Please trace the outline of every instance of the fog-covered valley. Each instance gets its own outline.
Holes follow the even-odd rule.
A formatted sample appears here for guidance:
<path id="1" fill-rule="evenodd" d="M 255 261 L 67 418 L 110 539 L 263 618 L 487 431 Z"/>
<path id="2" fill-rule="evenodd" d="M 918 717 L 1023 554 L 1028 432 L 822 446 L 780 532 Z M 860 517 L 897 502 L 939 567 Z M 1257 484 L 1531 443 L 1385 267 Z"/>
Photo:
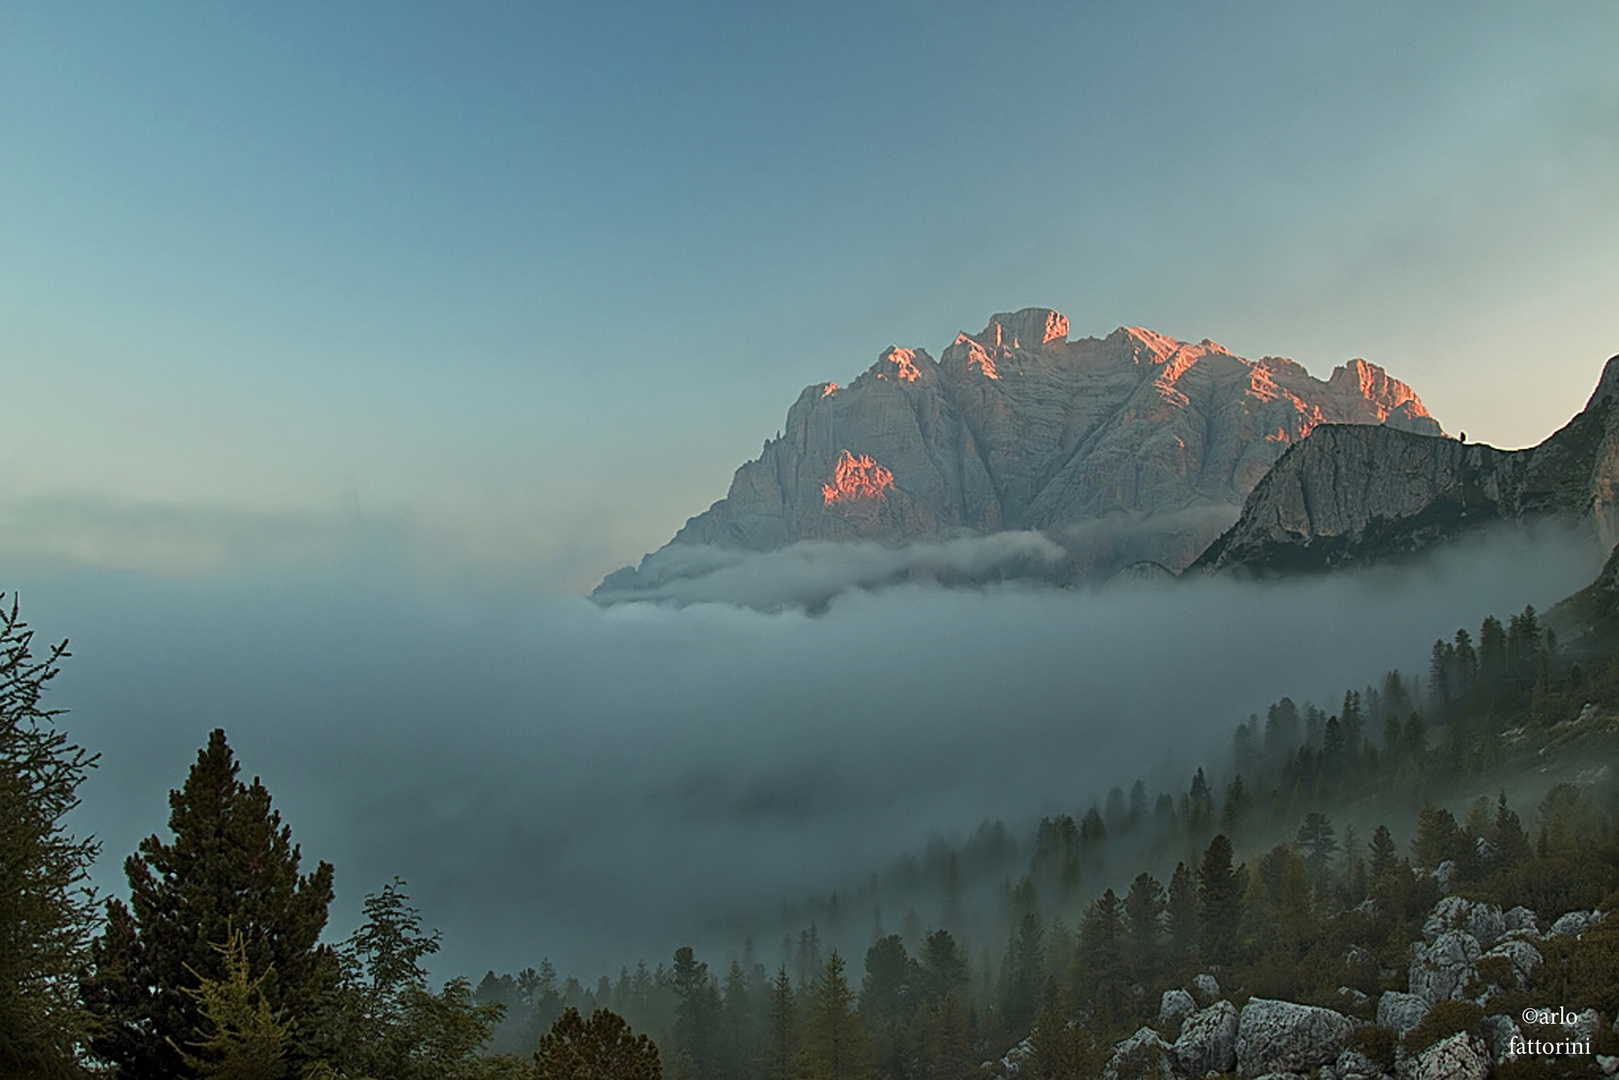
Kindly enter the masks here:
<path id="1" fill-rule="evenodd" d="M 1274 584 L 1210 580 L 1082 592 L 1014 586 L 959 591 L 924 584 L 838 594 L 820 616 L 699 603 L 676 609 L 419 587 L 406 575 L 354 567 L 225 581 L 162 580 L 130 574 L 61 575 L 20 582 L 20 597 L 41 638 L 71 637 L 73 654 L 54 692 L 72 736 L 103 756 L 71 824 L 102 840 L 97 884 L 122 895 L 120 864 L 142 836 L 164 830 L 167 789 L 178 786 L 211 728 L 224 726 L 247 774 L 263 776 L 305 857 L 338 866 L 331 938 L 354 928 L 362 896 L 400 874 L 428 924 L 445 933 L 435 976 L 527 967 L 545 957 L 586 979 L 690 943 L 725 956 L 751 931 L 773 966 L 783 902 L 860 885 L 895 856 L 921 852 L 935 834 L 957 845 L 986 819 L 1002 819 L 1022 839 L 1042 814 L 1079 813 L 1115 785 L 1183 792 L 1192 769 L 1225 761 L 1232 726 L 1283 695 L 1332 707 L 1345 689 L 1421 663 L 1433 641 L 1490 615 L 1549 605 L 1593 578 L 1602 552 L 1574 533 L 1508 533 L 1467 543 L 1419 564 Z M 871 915 L 862 912 L 854 936 L 868 943 Z"/>

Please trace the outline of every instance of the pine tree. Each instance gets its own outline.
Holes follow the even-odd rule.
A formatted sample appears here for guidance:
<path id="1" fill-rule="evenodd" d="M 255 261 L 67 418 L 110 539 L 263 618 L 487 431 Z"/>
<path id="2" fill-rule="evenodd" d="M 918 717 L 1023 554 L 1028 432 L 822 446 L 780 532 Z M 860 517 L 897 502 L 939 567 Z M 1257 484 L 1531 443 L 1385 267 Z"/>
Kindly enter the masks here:
<path id="1" fill-rule="evenodd" d="M 1134 981 L 1143 983 L 1148 982 L 1156 968 L 1163 931 L 1163 917 L 1166 904 L 1163 886 L 1147 872 L 1135 877 L 1124 903 L 1124 912 L 1126 917 L 1129 968 Z"/>
<path id="2" fill-rule="evenodd" d="M 869 1080 L 873 1075 L 870 1049 L 866 1034 L 854 1009 L 854 995 L 844 974 L 844 961 L 834 949 L 809 994 L 802 1052 L 805 1080 Z"/>
<path id="3" fill-rule="evenodd" d="M 1379 824 L 1368 844 L 1370 855 L 1368 869 L 1373 880 L 1385 878 L 1394 873 L 1398 863 L 1397 847 L 1387 826 Z"/>
<path id="4" fill-rule="evenodd" d="M 95 919 L 93 898 L 83 884 L 98 848 L 94 842 L 78 840 L 66 831 L 63 818 L 78 804 L 77 787 L 96 760 L 55 727 L 59 711 L 40 708 L 42 693 L 67 654 L 65 640 L 38 660 L 31 655 L 32 633 L 21 620 L 15 598 L 9 610 L 0 607 L 0 928 L 5 929 L 0 963 L 0 1074 L 42 1078 L 75 1075 L 74 1062 L 85 1039 L 87 1017 L 80 1003 L 76 975 L 88 957 Z"/>
<path id="5" fill-rule="evenodd" d="M 1128 979 L 1124 940 L 1126 932 L 1123 906 L 1110 888 L 1088 908 L 1081 926 L 1079 952 L 1083 979 L 1080 993 L 1094 1002 L 1098 1022 L 1105 1029 L 1117 1022 L 1122 1016 Z"/>
<path id="6" fill-rule="evenodd" d="M 646 1035 L 635 1035 L 628 1024 L 614 1012 L 598 1008 L 587 1022 L 576 1009 L 568 1007 L 541 1041 L 533 1060 L 538 1080 L 661 1080 L 662 1071 L 657 1048 Z"/>
<path id="7" fill-rule="evenodd" d="M 1241 923 L 1241 886 L 1237 872 L 1232 866 L 1233 850 L 1229 841 L 1223 834 L 1212 839 L 1205 852 L 1199 875 L 1199 916 L 1200 950 L 1204 963 L 1217 966 L 1228 964 L 1236 957 L 1237 930 Z"/>
<path id="8" fill-rule="evenodd" d="M 1338 846 L 1330 819 L 1321 811 L 1309 811 L 1300 825 L 1295 840 L 1306 852 L 1305 863 L 1312 880 L 1319 883 L 1324 880 L 1333 855 L 1337 850 Z"/>
<path id="9" fill-rule="evenodd" d="M 1172 952 L 1177 961 L 1189 955 L 1197 945 L 1198 909 L 1196 884 L 1191 870 L 1183 862 L 1177 864 L 1172 876 L 1168 894 L 1166 912 Z"/>
<path id="10" fill-rule="evenodd" d="M 796 1003 L 791 979 L 784 964 L 771 984 L 770 1018 L 770 1031 L 765 1063 L 766 1080 L 790 1080 L 795 1077 L 801 1050 L 801 1042 Z"/>
<path id="11" fill-rule="evenodd" d="M 175 1047 L 194 1039 L 203 1018 L 191 991 L 204 979 L 222 979 L 226 975 L 224 959 L 213 947 L 240 930 L 251 970 L 267 973 L 260 990 L 273 1012 L 301 1022 L 331 990 L 336 976 L 335 954 L 317 944 L 332 896 L 333 868 L 323 861 L 312 874 L 299 874 L 301 854 L 261 783 L 243 784 L 223 730 L 214 730 L 180 790 L 170 792 L 172 844 L 150 836 L 124 864 L 132 895 L 129 907 L 115 899 L 108 903 L 106 931 L 95 941 L 85 998 L 101 1025 L 91 1045 L 97 1055 L 119 1067 L 121 1080 L 154 1080 L 191 1075 Z M 289 1061 L 296 1068 L 306 1054 L 296 1026 Z"/>

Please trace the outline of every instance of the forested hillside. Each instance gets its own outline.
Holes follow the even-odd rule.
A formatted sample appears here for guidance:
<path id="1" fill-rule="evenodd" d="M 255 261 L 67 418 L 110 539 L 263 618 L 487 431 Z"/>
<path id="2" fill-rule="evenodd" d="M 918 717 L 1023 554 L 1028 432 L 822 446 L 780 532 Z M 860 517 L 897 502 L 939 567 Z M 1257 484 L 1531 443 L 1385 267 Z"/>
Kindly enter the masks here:
<path id="1" fill-rule="evenodd" d="M 11 972 L 4 1063 L 20 1075 L 426 1077 L 956 1078 L 995 1075 L 1071 1077 L 1255 1072 L 1254 1029 L 1306 1017 L 1316 1033 L 1293 1062 L 1323 1075 L 1456 1075 L 1457 1053 L 1500 1076 L 1583 1075 L 1619 1047 L 1619 921 L 1604 917 L 1619 895 L 1619 782 L 1619 659 L 1587 633 L 1570 649 L 1530 609 L 1435 642 L 1421 676 L 1391 672 L 1378 685 L 1347 691 L 1333 711 L 1285 698 L 1234 727 L 1227 760 L 1206 762 L 1175 792 L 1122 783 L 1081 811 L 1042 820 L 1029 836 L 989 821 L 960 847 L 939 841 L 852 887 L 783 906 L 781 940 L 738 939 L 732 952 L 704 957 L 685 947 L 588 980 L 545 962 L 430 988 L 423 962 L 438 946 L 396 879 L 367 898 L 365 925 L 344 943 L 322 941 L 334 867 L 308 869 L 261 783 L 245 784 L 224 732 L 216 731 L 171 803 L 170 838 L 150 837 L 126 862 L 130 894 L 94 911 L 78 891 L 91 851 L 64 833 L 61 819 L 92 760 L 68 741 L 41 697 L 63 651 L 40 663 L 17 616 L 6 625 L 5 802 Z M 1571 1039 L 1584 1053 L 1512 1054 L 1513 1018 L 1543 1004 L 1586 1013 Z"/>

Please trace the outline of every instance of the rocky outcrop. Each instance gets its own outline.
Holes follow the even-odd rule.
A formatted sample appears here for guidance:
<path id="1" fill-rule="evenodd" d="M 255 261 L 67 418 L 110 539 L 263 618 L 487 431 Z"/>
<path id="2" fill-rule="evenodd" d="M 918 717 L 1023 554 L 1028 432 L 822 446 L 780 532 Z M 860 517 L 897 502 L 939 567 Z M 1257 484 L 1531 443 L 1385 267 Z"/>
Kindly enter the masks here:
<path id="1" fill-rule="evenodd" d="M 1323 381 L 1283 358 L 1242 359 L 1210 340 L 1190 345 L 1141 328 L 1122 328 L 1105 337 L 1070 340 L 1067 318 L 1046 308 L 994 315 L 983 332 L 959 335 L 937 360 L 921 349 L 889 348 L 852 384 L 821 383 L 806 388 L 788 411 L 784 430 L 736 472 L 726 497 L 687 522 L 670 543 L 767 552 L 801 540 L 875 540 L 892 543 L 968 531 L 1041 530 L 1071 551 L 1070 572 L 1099 581 L 1126 564 L 1146 560 L 1180 571 L 1237 516 L 1243 500 L 1285 451 L 1323 424 L 1371 424 L 1437 436 L 1441 430 L 1410 388 L 1364 360 L 1352 360 Z M 612 574 L 597 593 L 602 597 L 654 586 L 663 572 L 656 552 L 639 566 Z"/>
<path id="2" fill-rule="evenodd" d="M 1489 1075 L 1490 1057 L 1483 1043 L 1464 1032 L 1460 1032 L 1434 1044 L 1409 1060 L 1402 1060 L 1397 1071 L 1398 1080 L 1484 1080 Z"/>
<path id="3" fill-rule="evenodd" d="M 1619 536 L 1619 356 L 1609 361 L 1587 406 L 1570 423 L 1534 448 L 1511 452 L 1386 426 L 1320 426 L 1282 457 L 1249 496 L 1239 520 L 1197 559 L 1193 569 L 1205 571 L 1287 572 L 1321 570 L 1413 553 L 1465 532 L 1500 522 L 1551 516 L 1591 522 L 1601 542 L 1611 547 Z"/>
<path id="4" fill-rule="evenodd" d="M 1376 1014 L 1376 1024 L 1391 1029 L 1397 1036 L 1401 1036 L 1421 1023 L 1433 1005 L 1418 994 L 1386 990 L 1379 999 Z"/>
<path id="5" fill-rule="evenodd" d="M 1130 1037 L 1117 1044 L 1102 1074 L 1103 1080 L 1173 1080 L 1170 1048 L 1151 1027 L 1142 1027 Z"/>
<path id="6" fill-rule="evenodd" d="M 1238 1075 L 1245 1078 L 1257 1077 L 1274 1072 L 1303 1072 L 1335 1061 L 1345 1046 L 1354 1026 L 1348 1018 L 1332 1010 L 1282 1001 L 1255 998 L 1246 1003 L 1240 1014 L 1235 1046 Z"/>
<path id="7" fill-rule="evenodd" d="M 1479 944 L 1471 934 L 1461 930 L 1450 930 L 1439 934 L 1431 944 L 1414 947 L 1408 974 L 1410 992 L 1432 1005 L 1445 1000 L 1465 998 L 1474 972 L 1474 966 L 1483 954 Z"/>
<path id="8" fill-rule="evenodd" d="M 1159 1024 L 1168 1027 L 1172 1026 L 1187 1016 L 1197 1011 L 1197 1004 L 1190 993 L 1183 989 L 1176 988 L 1164 991 L 1162 995 L 1159 1013 Z"/>
<path id="9" fill-rule="evenodd" d="M 1209 1007 L 1187 1017 L 1170 1052 L 1178 1071 L 1189 1076 L 1200 1077 L 1209 1072 L 1228 1073 L 1235 1067 L 1237 1058 L 1236 1045 L 1240 1014 L 1229 1001 L 1218 1001 Z"/>

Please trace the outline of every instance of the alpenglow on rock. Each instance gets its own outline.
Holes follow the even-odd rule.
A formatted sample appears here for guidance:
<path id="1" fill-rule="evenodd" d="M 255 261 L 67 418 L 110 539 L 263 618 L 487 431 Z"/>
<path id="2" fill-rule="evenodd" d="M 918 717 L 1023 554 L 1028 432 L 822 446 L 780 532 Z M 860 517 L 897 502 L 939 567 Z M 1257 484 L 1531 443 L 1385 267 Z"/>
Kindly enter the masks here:
<path id="1" fill-rule="evenodd" d="M 1533 448 L 1511 451 L 1382 428 L 1323 426 L 1280 459 L 1250 496 L 1237 523 L 1198 557 L 1193 570 L 1254 572 L 1313 571 L 1367 563 L 1420 551 L 1467 532 L 1499 523 L 1554 518 L 1586 524 L 1606 551 L 1619 539 L 1619 358 L 1610 358 L 1586 407 L 1564 427 Z"/>
<path id="2" fill-rule="evenodd" d="M 609 576 L 596 593 L 602 599 L 652 588 L 687 560 L 658 558 L 672 547 L 709 546 L 746 551 L 772 551 L 803 540 L 870 540 L 887 544 L 1011 530 L 1041 530 L 1068 550 L 1068 578 L 1101 576 L 1132 562 L 1151 560 L 1179 572 L 1237 517 L 1244 499 L 1284 451 L 1322 424 L 1379 424 L 1421 434 L 1443 434 L 1412 390 L 1373 364 L 1354 359 L 1321 381 L 1287 358 L 1243 359 L 1209 340 L 1190 345 L 1141 328 L 1121 328 L 1104 338 L 1069 339 L 1069 321 L 1055 310 L 1030 308 L 993 316 L 983 332 L 959 335 L 936 362 L 925 350 L 890 347 L 848 387 L 826 382 L 806 388 L 789 410 L 782 434 L 766 442 L 760 457 L 739 467 L 726 497 L 687 522 L 666 548 Z"/>

